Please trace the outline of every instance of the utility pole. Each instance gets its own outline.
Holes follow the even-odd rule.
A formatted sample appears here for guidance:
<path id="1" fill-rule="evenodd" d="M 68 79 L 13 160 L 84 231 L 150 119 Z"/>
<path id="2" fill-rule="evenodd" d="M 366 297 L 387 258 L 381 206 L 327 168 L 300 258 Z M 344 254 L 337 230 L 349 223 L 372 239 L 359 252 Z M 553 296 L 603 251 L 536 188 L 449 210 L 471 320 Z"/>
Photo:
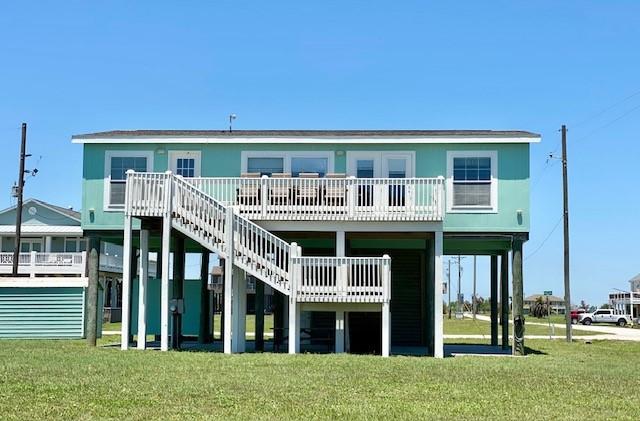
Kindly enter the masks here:
<path id="1" fill-rule="evenodd" d="M 448 262 L 448 269 L 447 273 L 448 279 L 448 285 L 447 283 L 448 289 L 448 318 L 451 319 L 451 259 L 449 259 Z"/>
<path id="2" fill-rule="evenodd" d="M 564 278 L 565 300 L 566 338 L 567 342 L 572 342 L 572 328 L 570 312 L 571 307 L 570 292 L 570 271 L 569 264 L 570 260 L 569 245 L 569 220 L 568 197 L 567 157 L 567 140 L 566 136 L 567 132 L 566 125 L 562 125 L 561 129 L 562 137 L 562 157 L 563 179 L 563 207 L 564 229 Z"/>
<path id="3" fill-rule="evenodd" d="M 477 270 L 476 263 L 477 256 L 473 255 L 473 289 L 472 304 L 472 308 L 473 318 L 475 321 L 476 317 L 477 309 L 476 288 L 476 274 Z M 493 296 L 492 299 L 494 299 Z"/>
<path id="4" fill-rule="evenodd" d="M 22 217 L 23 197 L 25 164 L 25 160 L 27 156 L 25 152 L 26 148 L 26 138 L 27 124 L 22 122 L 22 130 L 19 167 L 18 182 L 17 188 L 14 194 L 17 198 L 16 217 L 15 237 L 13 258 L 12 265 L 12 276 L 18 276 L 19 256 L 20 251 L 21 229 Z"/>

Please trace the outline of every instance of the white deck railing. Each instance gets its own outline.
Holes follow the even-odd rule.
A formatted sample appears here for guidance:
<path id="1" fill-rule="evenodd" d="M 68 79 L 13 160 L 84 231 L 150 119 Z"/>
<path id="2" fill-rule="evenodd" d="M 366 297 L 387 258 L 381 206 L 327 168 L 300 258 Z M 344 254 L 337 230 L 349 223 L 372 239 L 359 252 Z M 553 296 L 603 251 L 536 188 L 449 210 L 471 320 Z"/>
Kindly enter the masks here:
<path id="1" fill-rule="evenodd" d="M 301 275 L 296 288 L 297 300 L 301 302 L 348 302 L 377 303 L 388 302 L 390 298 L 390 260 L 389 256 L 379 257 L 295 257 L 292 263 L 301 265 L 300 271 Z"/>
<path id="2" fill-rule="evenodd" d="M 28 253 L 19 253 L 18 274 L 27 274 L 32 277 L 43 275 L 69 275 L 84 276 L 86 269 L 86 252 L 68 253 L 53 253 L 32 252 Z M 13 263 L 13 253 L 0 253 L 0 274 L 11 274 Z"/>
<path id="3" fill-rule="evenodd" d="M 442 221 L 444 213 L 444 178 L 301 178 L 269 178 L 265 176 L 261 178 L 190 178 L 184 179 L 226 206 L 233 206 L 242 215 L 250 219 L 269 220 L 347 220 L 370 221 Z"/>
<path id="4" fill-rule="evenodd" d="M 125 211 L 130 216 L 165 216 L 169 211 L 173 227 L 194 239 L 225 258 L 231 255 L 234 264 L 283 293 L 295 297 L 297 301 L 316 302 L 388 302 L 390 298 L 390 258 L 346 257 L 327 258 L 323 257 L 302 257 L 302 249 L 294 243 L 288 243 L 238 213 L 238 209 L 223 204 L 183 178 L 169 174 L 153 174 L 127 172 Z"/>

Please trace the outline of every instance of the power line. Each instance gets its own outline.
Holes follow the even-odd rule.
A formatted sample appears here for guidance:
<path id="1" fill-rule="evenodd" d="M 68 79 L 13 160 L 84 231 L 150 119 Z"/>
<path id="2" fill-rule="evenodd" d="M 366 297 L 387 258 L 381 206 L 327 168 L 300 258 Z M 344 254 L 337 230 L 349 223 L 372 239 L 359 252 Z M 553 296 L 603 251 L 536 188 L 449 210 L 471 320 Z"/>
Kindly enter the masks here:
<path id="1" fill-rule="evenodd" d="M 598 131 L 608 127 L 627 116 L 637 110 L 640 109 L 640 105 L 638 105 L 629 110 L 618 117 L 599 127 L 593 130 L 587 134 L 575 140 L 576 141 L 584 140 L 584 139 L 589 137 Z"/>
<path id="2" fill-rule="evenodd" d="M 538 251 L 542 249 L 542 248 L 552 235 L 558 227 L 563 220 L 564 216 L 563 214 L 558 220 L 552 229 L 538 247 L 524 259 L 525 261 L 529 259 L 535 255 Z"/>
<path id="3" fill-rule="evenodd" d="M 575 124 L 571 125 L 574 129 L 577 127 L 582 125 L 590 120 L 592 120 L 602 115 L 608 111 L 623 103 L 636 96 L 640 95 L 640 89 L 630 95 L 599 111 L 584 119 L 580 121 Z"/>

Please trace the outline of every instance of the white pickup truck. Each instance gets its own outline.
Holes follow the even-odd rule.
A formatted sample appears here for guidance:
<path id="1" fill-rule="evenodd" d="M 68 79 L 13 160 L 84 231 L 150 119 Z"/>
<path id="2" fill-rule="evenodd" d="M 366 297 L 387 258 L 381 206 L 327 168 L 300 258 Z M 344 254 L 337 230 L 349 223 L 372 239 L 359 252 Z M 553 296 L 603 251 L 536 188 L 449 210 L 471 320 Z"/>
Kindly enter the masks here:
<path id="1" fill-rule="evenodd" d="M 584 313 L 580 315 L 579 322 L 585 325 L 589 325 L 597 323 L 609 323 L 616 324 L 620 326 L 625 326 L 626 324 L 631 322 L 631 318 L 629 315 L 621 314 L 616 314 L 613 309 L 598 309 L 591 313 Z"/>

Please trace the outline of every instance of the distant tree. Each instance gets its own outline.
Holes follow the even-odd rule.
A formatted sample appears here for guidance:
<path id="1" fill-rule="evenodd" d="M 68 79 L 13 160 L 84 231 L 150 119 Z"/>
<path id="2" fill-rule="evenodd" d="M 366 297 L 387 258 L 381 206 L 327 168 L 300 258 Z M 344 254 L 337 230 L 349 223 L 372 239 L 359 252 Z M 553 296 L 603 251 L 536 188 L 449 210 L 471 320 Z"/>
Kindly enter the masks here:
<path id="1" fill-rule="evenodd" d="M 550 307 L 546 300 L 545 301 L 542 297 L 538 297 L 535 301 L 530 307 L 530 314 L 535 317 L 540 318 L 547 317 L 550 311 Z"/>
<path id="2" fill-rule="evenodd" d="M 586 310 L 588 310 L 590 307 L 590 305 L 585 302 L 587 301 L 581 300 L 579 308 Z"/>
<path id="3" fill-rule="evenodd" d="M 607 303 L 605 303 L 601 305 L 600 308 L 603 309 L 609 309 L 610 307 L 611 306 Z"/>

